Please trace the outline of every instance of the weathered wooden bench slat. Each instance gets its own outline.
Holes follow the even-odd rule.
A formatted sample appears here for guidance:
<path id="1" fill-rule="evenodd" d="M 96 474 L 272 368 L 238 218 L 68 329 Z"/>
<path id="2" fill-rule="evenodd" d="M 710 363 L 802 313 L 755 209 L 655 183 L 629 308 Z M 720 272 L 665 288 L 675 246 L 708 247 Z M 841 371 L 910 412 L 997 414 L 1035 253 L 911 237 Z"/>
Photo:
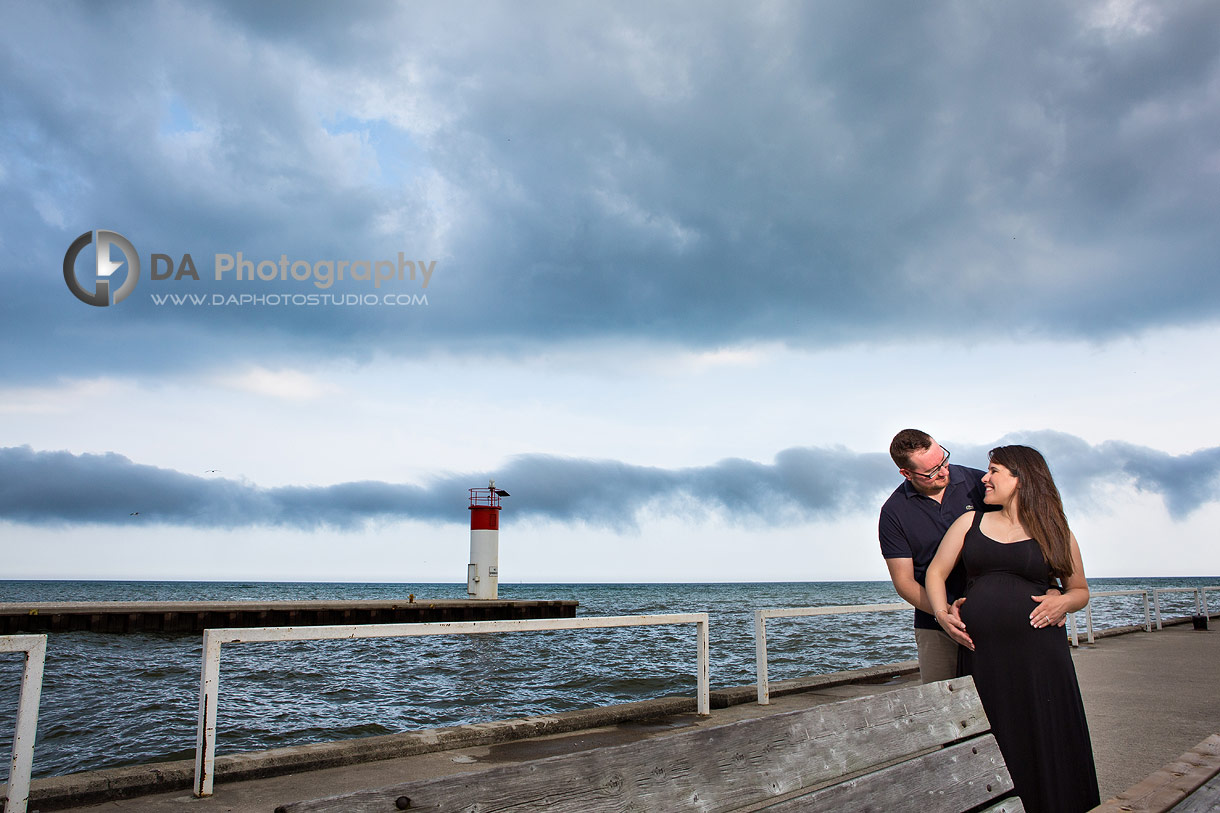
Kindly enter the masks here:
<path id="1" fill-rule="evenodd" d="M 982 809 L 977 813 L 1025 813 L 1025 809 L 1019 798 L 1014 797 L 1002 801 L 992 806 Z"/>
<path id="2" fill-rule="evenodd" d="M 475 772 L 413 782 L 281 806 L 282 813 L 390 813 L 402 809 L 413 811 L 547 811 L 551 813 L 584 813 L 591 810 L 638 811 L 686 810 L 729 811 L 773 799 L 987 732 L 988 724 L 972 682 L 967 679 L 906 688 L 801 710 L 676 733 L 618 746 L 598 748 Z M 402 796 L 410 800 L 409 808 L 395 805 Z M 998 795 L 980 798 L 967 809 Z"/>
<path id="3" fill-rule="evenodd" d="M 1193 792 L 1184 800 L 1170 809 L 1169 813 L 1214 813 L 1220 809 L 1220 776 L 1216 776 Z"/>
<path id="4" fill-rule="evenodd" d="M 1184 813 L 1195 808 L 1178 808 L 1191 800 L 1190 795 L 1197 792 L 1200 799 L 1206 800 L 1208 793 L 1204 788 L 1213 783 L 1220 772 L 1220 734 L 1213 734 L 1173 761 L 1165 765 L 1141 781 L 1094 809 L 1094 813 L 1161 813 L 1171 810 L 1175 813 Z M 1220 808 L 1220 791 L 1215 791 L 1209 805 L 1197 809 L 1213 811 Z"/>
<path id="5" fill-rule="evenodd" d="M 958 813 L 1004 796 L 1012 790 L 1012 781 L 994 737 L 989 734 L 816 791 L 761 808 L 768 813 L 805 813 L 830 810 L 881 811 L 888 813 Z"/>

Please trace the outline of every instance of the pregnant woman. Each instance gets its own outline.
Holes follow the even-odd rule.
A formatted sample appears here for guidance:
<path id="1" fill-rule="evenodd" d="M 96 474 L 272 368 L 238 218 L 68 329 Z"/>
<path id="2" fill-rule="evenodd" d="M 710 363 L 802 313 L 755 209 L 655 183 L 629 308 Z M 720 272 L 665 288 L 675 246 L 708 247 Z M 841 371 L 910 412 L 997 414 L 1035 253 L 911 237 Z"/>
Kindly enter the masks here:
<path id="1" fill-rule="evenodd" d="M 1077 813 L 1099 805 L 1099 793 L 1087 724 L 1066 634 L 1057 626 L 1067 613 L 1083 609 L 1090 597 L 1078 544 L 1067 525 L 1061 499 L 1042 454 L 1032 448 L 1016 445 L 993 448 L 984 482 L 984 502 L 1000 510 L 966 512 L 949 528 L 927 573 L 926 590 L 938 622 L 952 638 L 973 649 L 973 676 L 983 705 L 1017 791 L 1028 813 Z M 967 588 L 959 622 L 950 614 L 943 582 L 960 557 L 967 572 Z M 1046 593 L 1054 581 L 1063 582 L 1062 595 Z"/>

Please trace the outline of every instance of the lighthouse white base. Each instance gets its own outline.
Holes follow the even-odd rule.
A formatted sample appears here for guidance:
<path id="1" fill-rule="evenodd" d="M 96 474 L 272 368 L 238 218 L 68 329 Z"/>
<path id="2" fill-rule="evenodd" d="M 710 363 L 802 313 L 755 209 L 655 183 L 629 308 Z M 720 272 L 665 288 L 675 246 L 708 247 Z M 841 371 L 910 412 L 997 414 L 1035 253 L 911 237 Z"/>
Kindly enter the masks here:
<path id="1" fill-rule="evenodd" d="M 471 530 L 470 561 L 468 568 L 467 594 L 476 599 L 498 599 L 498 530 Z"/>

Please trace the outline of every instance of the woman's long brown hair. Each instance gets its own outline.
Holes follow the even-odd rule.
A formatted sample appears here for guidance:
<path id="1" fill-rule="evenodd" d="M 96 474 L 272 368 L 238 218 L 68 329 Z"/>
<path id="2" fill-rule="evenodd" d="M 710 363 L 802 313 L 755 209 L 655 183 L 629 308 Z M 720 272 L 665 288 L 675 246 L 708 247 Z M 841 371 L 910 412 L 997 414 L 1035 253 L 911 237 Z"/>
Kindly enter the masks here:
<path id="1" fill-rule="evenodd" d="M 1070 547 L 1070 532 L 1063 509 L 1061 497 L 1042 453 L 1028 446 L 1010 445 L 992 449 L 989 454 L 991 462 L 1006 467 L 1018 481 L 1018 518 L 1025 530 L 1038 544 L 1052 574 L 1064 579 L 1072 575 L 1073 569 Z"/>

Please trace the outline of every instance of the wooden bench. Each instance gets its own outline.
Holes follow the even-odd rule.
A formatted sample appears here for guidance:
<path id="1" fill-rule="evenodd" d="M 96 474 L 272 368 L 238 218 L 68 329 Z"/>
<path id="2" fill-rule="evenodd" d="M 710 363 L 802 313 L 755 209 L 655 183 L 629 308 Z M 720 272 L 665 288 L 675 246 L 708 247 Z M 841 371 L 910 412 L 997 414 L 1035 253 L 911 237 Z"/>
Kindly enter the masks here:
<path id="1" fill-rule="evenodd" d="M 586 813 L 590 811 L 769 811 L 775 813 L 810 810 L 954 813 L 970 810 L 1010 813 L 1023 811 L 970 677 L 887 692 L 719 725 L 706 726 L 629 743 L 494 767 L 485 770 L 411 782 L 277 807 L 277 813 L 394 813 L 398 811 L 547 811 L 551 813 Z"/>
<path id="2" fill-rule="evenodd" d="M 1094 809 L 1094 813 L 1197 813 L 1220 810 L 1220 734 L 1214 734 L 1137 784 Z"/>

